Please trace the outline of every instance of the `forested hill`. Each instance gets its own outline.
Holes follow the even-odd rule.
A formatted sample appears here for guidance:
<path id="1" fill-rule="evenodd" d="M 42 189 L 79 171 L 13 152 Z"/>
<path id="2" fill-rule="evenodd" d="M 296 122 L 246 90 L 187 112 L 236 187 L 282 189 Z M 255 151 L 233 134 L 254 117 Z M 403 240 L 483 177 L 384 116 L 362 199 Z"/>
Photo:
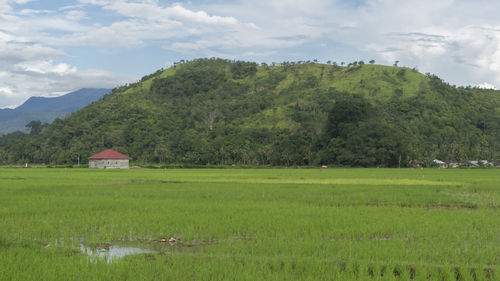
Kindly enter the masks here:
<path id="1" fill-rule="evenodd" d="M 322 164 L 356 166 L 406 166 L 413 161 L 429 162 L 433 159 L 460 161 L 483 159 L 500 161 L 500 92 L 473 88 L 458 88 L 447 84 L 435 76 L 422 74 L 409 68 L 384 66 L 359 62 L 343 66 L 310 62 L 288 63 L 269 65 L 213 59 L 199 59 L 159 71 L 143 78 L 137 83 L 117 88 L 100 100 L 78 111 L 65 119 L 58 119 L 40 132 L 35 131 L 30 134 L 11 134 L 0 138 L 0 164 L 15 163 L 75 163 L 79 154 L 83 159 L 106 148 L 112 148 L 130 156 L 137 162 L 207 164 L 314 165 Z"/>

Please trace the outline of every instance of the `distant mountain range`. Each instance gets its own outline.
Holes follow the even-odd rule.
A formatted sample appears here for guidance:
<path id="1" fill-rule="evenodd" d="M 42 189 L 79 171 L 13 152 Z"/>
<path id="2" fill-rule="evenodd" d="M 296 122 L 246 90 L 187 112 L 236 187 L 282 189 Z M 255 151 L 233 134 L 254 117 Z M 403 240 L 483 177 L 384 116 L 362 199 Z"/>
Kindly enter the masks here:
<path id="1" fill-rule="evenodd" d="M 32 97 L 15 109 L 0 109 L 0 134 L 8 133 L 19 130 L 20 131 L 26 131 L 25 125 L 34 120 L 38 120 L 44 123 L 51 123 L 54 119 L 64 117 L 68 114 L 76 111 L 98 100 L 111 91 L 111 89 L 97 88 L 85 88 L 57 97 Z"/>

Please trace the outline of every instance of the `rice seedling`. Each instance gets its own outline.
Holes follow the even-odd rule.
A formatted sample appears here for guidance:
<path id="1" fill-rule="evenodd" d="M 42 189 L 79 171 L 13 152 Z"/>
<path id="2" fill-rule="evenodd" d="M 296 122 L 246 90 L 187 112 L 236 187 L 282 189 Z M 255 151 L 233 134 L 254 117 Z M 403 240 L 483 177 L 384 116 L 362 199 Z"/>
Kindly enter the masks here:
<path id="1" fill-rule="evenodd" d="M 362 169 L 226 169 L 110 170 L 72 169 L 17 169 L 1 168 L 0 174 L 0 280 L 324 280 L 497 280 L 500 255 L 499 227 L 500 170 L 490 169 L 464 170 Z M 125 254 L 109 259 L 115 249 L 135 249 L 136 254 Z"/>

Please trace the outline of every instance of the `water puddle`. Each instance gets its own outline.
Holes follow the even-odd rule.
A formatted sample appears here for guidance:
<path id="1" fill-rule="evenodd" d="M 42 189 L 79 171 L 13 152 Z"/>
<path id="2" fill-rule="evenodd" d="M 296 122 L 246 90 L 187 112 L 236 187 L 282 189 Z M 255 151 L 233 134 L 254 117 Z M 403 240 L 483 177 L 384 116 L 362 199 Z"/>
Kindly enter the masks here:
<path id="1" fill-rule="evenodd" d="M 112 263 L 115 260 L 122 258 L 129 255 L 146 254 L 151 254 L 158 253 L 158 251 L 150 249 L 144 248 L 134 247 L 123 245 L 105 245 L 90 247 L 85 247 L 82 243 L 80 246 L 80 250 L 92 258 L 105 259 L 108 263 Z"/>
<path id="2" fill-rule="evenodd" d="M 83 242 L 83 238 L 80 242 L 80 251 L 88 256 L 92 259 L 103 259 L 111 263 L 115 260 L 120 259 L 128 255 L 149 254 L 158 254 L 166 252 L 196 252 L 203 249 L 203 247 L 220 243 L 215 238 L 210 240 L 193 240 L 189 243 L 185 243 L 179 239 L 173 238 L 168 239 L 164 238 L 147 242 L 126 242 L 102 243 L 86 245 Z"/>

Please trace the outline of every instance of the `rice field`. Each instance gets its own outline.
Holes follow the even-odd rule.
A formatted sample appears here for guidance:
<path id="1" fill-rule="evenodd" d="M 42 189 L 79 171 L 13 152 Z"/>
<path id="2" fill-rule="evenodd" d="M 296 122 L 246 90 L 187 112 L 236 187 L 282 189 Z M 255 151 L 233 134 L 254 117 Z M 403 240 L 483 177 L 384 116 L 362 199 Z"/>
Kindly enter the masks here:
<path id="1" fill-rule="evenodd" d="M 125 170 L 69 169 L 26 169 L 0 168 L 0 280 L 500 280 L 500 169 L 466 169 L 450 170 L 428 169 L 148 169 Z"/>

